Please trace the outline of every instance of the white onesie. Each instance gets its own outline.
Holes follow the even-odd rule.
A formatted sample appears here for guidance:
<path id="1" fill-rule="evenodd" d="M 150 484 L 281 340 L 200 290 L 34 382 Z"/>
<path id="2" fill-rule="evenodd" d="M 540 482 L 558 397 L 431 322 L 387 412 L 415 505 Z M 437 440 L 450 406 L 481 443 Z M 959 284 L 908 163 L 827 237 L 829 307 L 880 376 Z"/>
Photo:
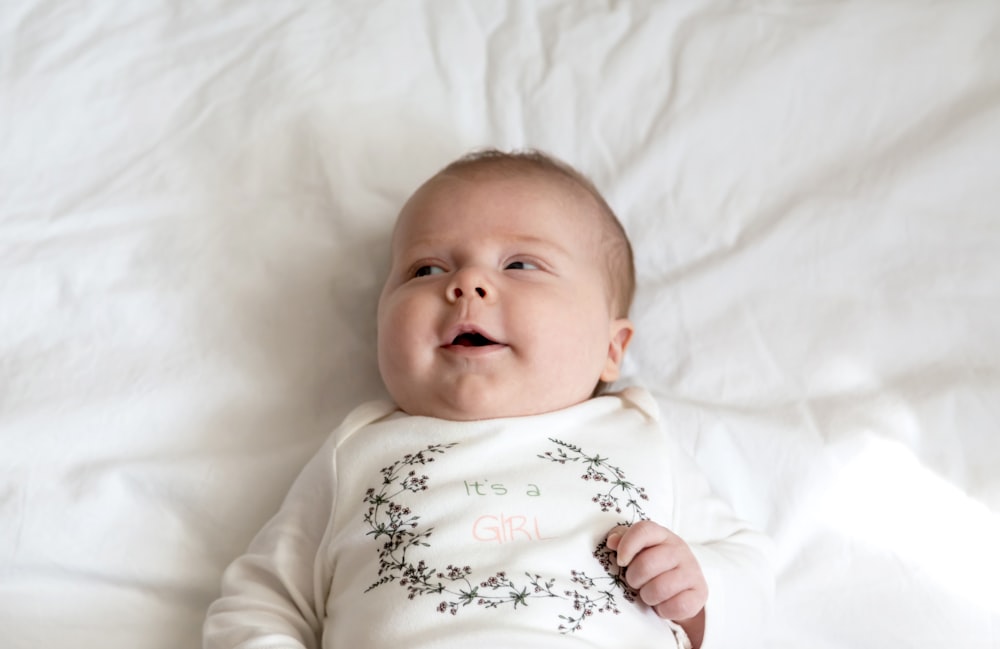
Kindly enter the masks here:
<path id="1" fill-rule="evenodd" d="M 680 628 L 659 618 L 626 584 L 603 540 L 614 526 L 650 519 L 673 530 L 691 545 L 709 582 L 708 629 L 703 647 L 728 646 L 720 629 L 730 623 L 726 591 L 754 593 L 753 581 L 768 571 L 761 537 L 747 529 L 709 490 L 703 478 L 656 421 L 656 404 L 647 392 L 633 388 L 621 394 L 599 397 L 561 411 L 534 416 L 467 422 L 408 416 L 386 403 L 369 403 L 353 411 L 302 473 L 279 511 L 225 575 L 222 596 L 209 610 L 204 646 L 247 649 L 307 647 L 385 649 L 403 647 L 419 649 L 466 647 L 687 647 L 687 640 Z M 726 580 L 750 581 L 750 588 L 729 588 Z M 759 597 L 765 597 L 767 586 L 758 585 Z M 759 601 L 743 609 L 761 610 Z"/>

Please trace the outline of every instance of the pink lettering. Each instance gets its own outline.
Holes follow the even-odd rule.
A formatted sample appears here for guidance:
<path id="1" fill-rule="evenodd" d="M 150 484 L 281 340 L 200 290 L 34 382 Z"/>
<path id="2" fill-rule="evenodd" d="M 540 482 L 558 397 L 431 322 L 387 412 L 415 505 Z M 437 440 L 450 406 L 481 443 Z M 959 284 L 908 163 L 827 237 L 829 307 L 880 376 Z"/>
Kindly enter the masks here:
<path id="1" fill-rule="evenodd" d="M 485 515 L 478 518 L 473 525 L 473 537 L 478 541 L 495 541 L 499 543 L 503 543 L 503 538 L 502 527 L 499 526 L 499 521 L 495 516 Z"/>
<path id="2" fill-rule="evenodd" d="M 483 515 L 476 519 L 472 527 L 472 535 L 475 540 L 485 542 L 507 543 L 517 540 L 537 541 L 550 539 L 554 537 L 544 537 L 540 530 L 538 518 L 519 515 L 506 516 L 502 512 L 499 516 L 489 515 Z"/>

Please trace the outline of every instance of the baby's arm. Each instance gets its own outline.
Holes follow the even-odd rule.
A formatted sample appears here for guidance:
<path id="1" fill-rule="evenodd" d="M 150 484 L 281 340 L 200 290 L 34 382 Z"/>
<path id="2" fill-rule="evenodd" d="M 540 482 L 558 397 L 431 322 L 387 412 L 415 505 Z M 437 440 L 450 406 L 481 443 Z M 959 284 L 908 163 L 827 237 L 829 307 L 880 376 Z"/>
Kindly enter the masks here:
<path id="1" fill-rule="evenodd" d="M 278 512 L 255 537 L 246 553 L 235 560 L 225 572 L 222 583 L 222 595 L 209 608 L 204 628 L 204 649 L 223 649 L 265 647 L 277 649 L 313 649 L 320 646 L 326 595 L 324 584 L 329 584 L 329 575 L 322 575 L 326 563 L 319 554 L 332 510 L 333 481 L 332 462 L 332 443 L 328 442 L 300 474 Z"/>
<path id="2" fill-rule="evenodd" d="M 646 520 L 631 527 L 616 527 L 610 532 L 607 542 L 610 549 L 618 551 L 618 565 L 627 566 L 626 580 L 660 616 L 674 621 L 684 628 L 694 648 L 714 649 L 733 646 L 752 647 L 763 643 L 773 598 L 774 581 L 770 541 L 738 518 L 726 503 L 713 494 L 707 480 L 690 456 L 671 438 L 672 458 L 666 470 L 674 472 L 674 516 L 667 527 Z"/>
<path id="3" fill-rule="evenodd" d="M 332 568 L 326 552 L 334 511 L 337 486 L 335 458 L 338 442 L 355 431 L 393 411 L 395 407 L 386 402 L 369 402 L 354 409 L 302 471 L 296 480 L 279 511 L 256 536 L 246 553 L 232 563 L 223 575 L 222 596 L 210 606 L 204 628 L 204 649 L 316 649 L 321 645 L 326 605 L 332 580 Z"/>

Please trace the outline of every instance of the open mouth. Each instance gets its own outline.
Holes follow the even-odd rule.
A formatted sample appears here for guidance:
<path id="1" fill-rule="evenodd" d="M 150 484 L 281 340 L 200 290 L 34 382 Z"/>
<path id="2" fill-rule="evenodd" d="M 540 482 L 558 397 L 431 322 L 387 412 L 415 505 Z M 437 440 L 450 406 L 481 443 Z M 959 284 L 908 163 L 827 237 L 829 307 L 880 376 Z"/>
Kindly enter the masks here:
<path id="1" fill-rule="evenodd" d="M 451 344 L 454 346 L 471 347 L 481 347 L 498 344 L 497 342 L 490 339 L 479 333 L 473 332 L 468 332 L 460 334 L 454 338 Z"/>

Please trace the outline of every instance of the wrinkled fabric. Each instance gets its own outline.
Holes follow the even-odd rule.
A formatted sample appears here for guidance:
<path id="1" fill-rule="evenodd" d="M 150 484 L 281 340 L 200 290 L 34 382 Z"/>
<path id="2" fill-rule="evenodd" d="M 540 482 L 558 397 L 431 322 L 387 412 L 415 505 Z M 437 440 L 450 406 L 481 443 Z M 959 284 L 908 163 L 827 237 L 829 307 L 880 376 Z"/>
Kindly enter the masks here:
<path id="1" fill-rule="evenodd" d="M 294 477 L 353 406 L 384 395 L 376 370 L 374 315 L 394 214 L 417 184 L 456 156 L 479 146 L 540 147 L 576 165 L 601 188 L 633 239 L 637 266 L 636 335 L 625 362 L 626 380 L 649 386 L 665 420 L 735 511 L 774 538 L 778 572 L 773 647 L 989 647 L 1000 627 L 1000 436 L 1000 294 L 1000 189 L 1000 6 L 990 2 L 530 2 L 392 1 L 190 3 L 9 0 L 0 9 L 0 632 L 5 647 L 197 647 L 207 606 L 218 596 L 221 573 L 276 511 Z"/>

